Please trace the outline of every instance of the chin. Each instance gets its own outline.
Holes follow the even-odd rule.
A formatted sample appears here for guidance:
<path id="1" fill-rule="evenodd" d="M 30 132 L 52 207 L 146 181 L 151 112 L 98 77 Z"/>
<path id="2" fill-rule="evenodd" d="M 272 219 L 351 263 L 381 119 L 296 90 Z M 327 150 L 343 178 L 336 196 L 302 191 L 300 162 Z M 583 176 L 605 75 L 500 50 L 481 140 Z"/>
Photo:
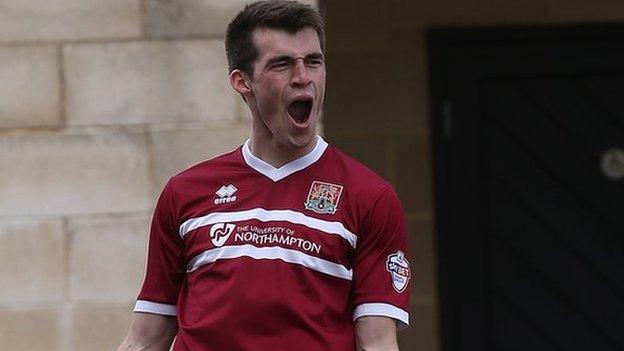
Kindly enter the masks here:
<path id="1" fill-rule="evenodd" d="M 313 128 L 310 132 L 303 135 L 291 136 L 290 140 L 290 144 L 296 148 L 300 149 L 308 147 L 311 144 L 316 140 L 316 134 L 314 129 Z"/>

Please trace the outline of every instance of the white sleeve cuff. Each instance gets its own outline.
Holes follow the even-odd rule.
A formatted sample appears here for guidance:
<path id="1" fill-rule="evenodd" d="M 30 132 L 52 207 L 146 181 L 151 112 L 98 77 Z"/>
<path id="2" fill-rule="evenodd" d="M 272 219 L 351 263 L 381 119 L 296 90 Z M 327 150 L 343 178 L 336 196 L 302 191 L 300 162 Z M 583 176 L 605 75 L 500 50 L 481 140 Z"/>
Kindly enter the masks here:
<path id="1" fill-rule="evenodd" d="M 365 303 L 357 306 L 353 314 L 353 321 L 361 317 L 366 316 L 382 316 L 392 318 L 397 321 L 397 328 L 400 330 L 406 328 L 409 324 L 409 314 L 408 312 L 393 305 L 384 303 Z"/>
<path id="2" fill-rule="evenodd" d="M 176 316 L 177 314 L 177 306 L 173 305 L 158 303 L 142 300 L 138 300 L 134 308 L 134 312 L 143 312 L 157 314 L 161 315 Z"/>

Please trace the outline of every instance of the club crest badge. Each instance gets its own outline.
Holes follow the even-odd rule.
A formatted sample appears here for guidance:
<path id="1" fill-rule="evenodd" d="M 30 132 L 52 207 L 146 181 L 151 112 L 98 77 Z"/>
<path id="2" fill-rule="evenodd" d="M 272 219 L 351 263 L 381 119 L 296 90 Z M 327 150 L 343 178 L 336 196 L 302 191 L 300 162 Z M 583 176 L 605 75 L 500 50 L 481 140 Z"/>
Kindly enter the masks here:
<path id="1" fill-rule="evenodd" d="M 409 265 L 409 261 L 405 258 L 405 254 L 400 250 L 395 253 L 389 255 L 387 259 L 386 266 L 387 271 L 390 273 L 393 287 L 398 293 L 402 293 L 406 288 L 410 279 L 411 275 L 411 271 Z"/>
<path id="2" fill-rule="evenodd" d="M 305 204 L 305 209 L 307 209 L 320 214 L 333 214 L 337 211 L 340 198 L 343 190 L 343 186 L 320 181 L 314 181 L 311 186 Z"/>

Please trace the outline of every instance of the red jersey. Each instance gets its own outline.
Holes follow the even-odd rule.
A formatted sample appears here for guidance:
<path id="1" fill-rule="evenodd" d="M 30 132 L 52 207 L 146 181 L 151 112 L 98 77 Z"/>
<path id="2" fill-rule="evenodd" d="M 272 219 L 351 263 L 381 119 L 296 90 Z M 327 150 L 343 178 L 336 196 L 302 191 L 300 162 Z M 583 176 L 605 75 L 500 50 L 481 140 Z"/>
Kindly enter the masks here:
<path id="1" fill-rule="evenodd" d="M 214 351 L 248 350 L 355 351 L 354 321 L 363 315 L 387 316 L 396 319 L 400 327 L 407 325 L 410 271 L 407 256 L 407 233 L 401 205 L 391 186 L 371 171 L 318 138 L 315 148 L 310 153 L 279 168 L 275 168 L 251 154 L 248 143 L 232 152 L 199 164 L 171 178 L 164 188 L 154 213 L 150 236 L 146 277 L 134 311 L 178 316 L 179 328 L 173 350 Z"/>

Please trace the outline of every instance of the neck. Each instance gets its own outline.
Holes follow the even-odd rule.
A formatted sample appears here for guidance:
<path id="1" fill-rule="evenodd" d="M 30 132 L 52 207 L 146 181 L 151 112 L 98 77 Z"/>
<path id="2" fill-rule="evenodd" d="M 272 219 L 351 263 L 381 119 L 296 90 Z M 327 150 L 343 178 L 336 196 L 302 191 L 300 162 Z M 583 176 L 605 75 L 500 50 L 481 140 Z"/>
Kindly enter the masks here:
<path id="1" fill-rule="evenodd" d="M 249 142 L 250 151 L 255 156 L 274 167 L 279 168 L 288 163 L 296 159 L 306 155 L 312 151 L 316 145 L 317 141 L 316 135 L 310 143 L 303 147 L 290 147 L 273 140 L 262 140 L 252 135 Z"/>

